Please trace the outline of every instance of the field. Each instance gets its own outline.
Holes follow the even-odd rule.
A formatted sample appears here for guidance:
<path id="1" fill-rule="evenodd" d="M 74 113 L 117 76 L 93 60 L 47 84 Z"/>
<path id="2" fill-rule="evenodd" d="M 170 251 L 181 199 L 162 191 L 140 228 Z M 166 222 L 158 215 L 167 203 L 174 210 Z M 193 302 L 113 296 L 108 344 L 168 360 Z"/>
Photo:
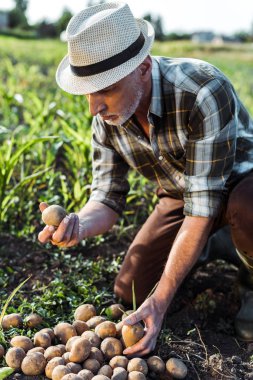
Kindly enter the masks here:
<path id="1" fill-rule="evenodd" d="M 76 211 L 87 201 L 90 192 L 91 174 L 90 129 L 91 118 L 84 97 L 68 95 L 57 88 L 54 77 L 57 65 L 66 53 L 66 44 L 51 40 L 25 40 L 0 37 L 1 80 L 0 87 L 0 269 L 0 311 L 14 288 L 25 279 L 30 278 L 10 302 L 6 313 L 18 312 L 25 316 L 35 311 L 44 317 L 44 326 L 54 325 L 59 321 L 70 321 L 75 308 L 82 303 L 93 303 L 101 314 L 109 304 L 116 301 L 112 291 L 114 277 L 118 270 L 126 249 L 134 235 L 152 209 L 156 201 L 152 185 L 132 172 L 129 176 L 131 188 L 128 198 L 126 212 L 110 233 L 87 241 L 75 248 L 64 250 L 38 244 L 36 235 L 43 228 L 38 205 L 41 201 L 60 204 L 70 212 Z M 220 260 L 198 268 L 183 285 L 165 321 L 156 350 L 164 359 L 174 356 L 181 358 L 187 365 L 189 374 L 187 379 L 252 379 L 253 346 L 239 343 L 234 337 L 233 322 L 239 303 L 234 286 L 237 271 L 237 267 Z M 184 40 L 183 42 L 155 43 L 152 54 L 179 57 L 193 57 L 209 61 L 218 67 L 229 77 L 244 103 L 253 116 L 253 45 L 196 45 Z M 33 336 L 34 330 L 27 331 L 12 329 L 8 333 L 0 331 L 0 342 L 7 347 L 10 338 L 18 332 Z"/>

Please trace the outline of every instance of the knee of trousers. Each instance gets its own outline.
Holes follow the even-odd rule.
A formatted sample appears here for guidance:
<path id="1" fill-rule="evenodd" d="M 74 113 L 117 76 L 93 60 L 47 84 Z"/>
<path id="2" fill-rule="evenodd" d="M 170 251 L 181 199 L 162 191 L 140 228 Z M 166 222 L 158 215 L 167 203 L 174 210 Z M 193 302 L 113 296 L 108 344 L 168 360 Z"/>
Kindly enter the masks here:
<path id="1" fill-rule="evenodd" d="M 238 186 L 236 190 L 231 193 L 228 204 L 227 210 L 226 217 L 230 226 L 232 239 L 237 249 L 238 249 L 245 254 L 253 258 L 253 234 L 252 230 L 253 222 L 253 197 L 251 191 L 250 192 L 246 189 Z"/>

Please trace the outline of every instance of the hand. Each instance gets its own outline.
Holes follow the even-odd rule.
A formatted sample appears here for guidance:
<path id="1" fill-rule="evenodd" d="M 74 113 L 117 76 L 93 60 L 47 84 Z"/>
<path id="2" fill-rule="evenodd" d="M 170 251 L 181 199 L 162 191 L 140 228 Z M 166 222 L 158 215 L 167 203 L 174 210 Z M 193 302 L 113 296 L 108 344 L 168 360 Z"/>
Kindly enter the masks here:
<path id="1" fill-rule="evenodd" d="M 81 241 L 80 236 L 80 227 L 79 218 L 76 214 L 72 213 L 65 217 L 57 228 L 53 226 L 46 225 L 43 230 L 39 233 L 38 238 L 41 243 L 51 242 L 54 245 L 61 247 L 69 247 L 73 246 L 77 244 Z M 48 207 L 47 203 L 41 202 L 39 206 L 41 212 Z"/>
<path id="2" fill-rule="evenodd" d="M 127 325 L 133 325 L 140 321 L 144 321 L 145 327 L 146 332 L 143 338 L 134 345 L 125 349 L 123 352 L 124 355 L 135 356 L 143 356 L 149 353 L 154 350 L 156 343 L 162 324 L 162 323 L 166 310 L 153 295 L 144 301 L 144 302 L 137 310 L 137 311 L 131 314 L 122 321 L 122 324 Z"/>

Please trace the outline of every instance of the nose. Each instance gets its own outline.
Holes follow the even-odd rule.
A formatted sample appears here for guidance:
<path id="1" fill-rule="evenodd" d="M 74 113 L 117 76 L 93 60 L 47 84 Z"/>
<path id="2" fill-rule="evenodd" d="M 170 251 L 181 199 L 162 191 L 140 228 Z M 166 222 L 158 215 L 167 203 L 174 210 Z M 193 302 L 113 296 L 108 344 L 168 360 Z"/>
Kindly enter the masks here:
<path id="1" fill-rule="evenodd" d="M 90 113 L 94 116 L 98 114 L 99 113 L 103 113 L 106 109 L 107 108 L 105 102 L 104 104 L 103 98 L 99 95 L 95 93 L 93 94 L 89 94 L 87 97 L 89 105 L 89 109 Z"/>

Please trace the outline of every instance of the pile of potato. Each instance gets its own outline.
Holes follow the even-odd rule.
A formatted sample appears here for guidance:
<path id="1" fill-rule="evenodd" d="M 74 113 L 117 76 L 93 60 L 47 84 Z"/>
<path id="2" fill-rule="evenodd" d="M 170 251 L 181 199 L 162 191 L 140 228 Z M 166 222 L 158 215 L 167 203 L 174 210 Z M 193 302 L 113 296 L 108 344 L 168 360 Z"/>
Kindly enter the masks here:
<path id="1" fill-rule="evenodd" d="M 128 359 L 123 353 L 124 348 L 132 345 L 142 338 L 144 334 L 143 326 L 139 323 L 133 326 L 122 326 L 122 322 L 115 323 L 104 316 L 97 316 L 95 307 L 90 304 L 85 304 L 78 307 L 74 314 L 74 320 L 72 324 L 64 322 L 59 323 L 53 328 L 44 328 L 35 333 L 33 340 L 25 336 L 14 336 L 10 342 L 11 348 L 6 352 L 5 359 L 8 366 L 27 375 L 38 375 L 45 374 L 47 378 L 54 380 L 129 380 L 145 380 L 148 376 L 157 380 L 161 374 L 169 373 L 169 361 L 165 364 L 159 356 L 152 356 L 145 360 L 141 358 Z M 3 318 L 2 326 L 5 330 L 11 327 L 20 327 L 23 322 L 19 314 L 11 314 Z M 122 305 L 116 304 L 109 307 L 110 319 L 116 321 L 125 316 Z M 26 322 L 28 327 L 37 327 L 43 320 L 34 313 Z M 178 378 L 184 378 L 188 372 L 186 366 L 181 373 Z M 0 344 L 0 357 L 4 355 L 4 349 Z"/>

